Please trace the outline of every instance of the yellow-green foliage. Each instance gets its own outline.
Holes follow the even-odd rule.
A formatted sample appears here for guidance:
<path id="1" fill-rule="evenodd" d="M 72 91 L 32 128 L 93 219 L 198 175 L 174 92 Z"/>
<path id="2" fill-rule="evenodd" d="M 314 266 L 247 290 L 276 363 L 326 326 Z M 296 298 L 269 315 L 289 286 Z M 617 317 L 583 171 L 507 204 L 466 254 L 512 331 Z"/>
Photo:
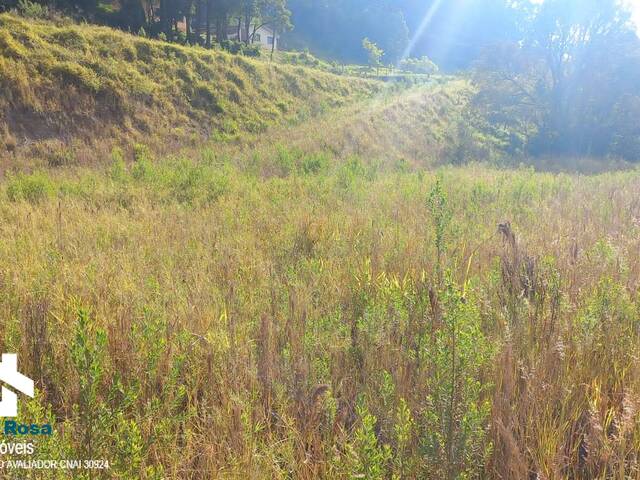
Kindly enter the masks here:
<path id="1" fill-rule="evenodd" d="M 542 174 L 527 170 L 502 171 L 480 166 L 411 172 L 356 157 L 342 163 L 329 151 L 305 152 L 280 146 L 274 160 L 257 153 L 253 163 L 234 163 L 206 149 L 198 157 L 155 159 L 148 147 L 136 145 L 134 162 L 127 165 L 120 150 L 112 151 L 112 164 L 100 170 L 77 167 L 9 178 L 0 194 L 0 279 L 0 338 L 5 350 L 19 352 L 22 370 L 37 380 L 38 395 L 21 414 L 24 421 L 50 421 L 57 435 L 38 444 L 38 455 L 68 458 L 109 458 L 111 478 L 527 478 L 531 473 L 548 479 L 632 477 L 640 463 L 640 376 L 635 366 L 639 354 L 638 171 L 590 177 Z M 266 176 L 263 161 L 272 164 Z"/>
<path id="2" fill-rule="evenodd" d="M 2 13 L 0 20 L 0 115 L 8 117 L 8 129 L 24 138 L 91 136 L 99 138 L 113 132 L 107 127 L 112 126 L 129 135 L 137 133 L 148 140 L 161 139 L 166 131 L 175 134 L 181 129 L 184 137 L 190 132 L 207 135 L 221 130 L 224 121 L 234 121 L 240 131 L 261 132 L 267 127 L 302 118 L 316 110 L 319 105 L 339 106 L 376 93 L 384 87 L 381 83 L 337 76 L 304 68 L 275 64 L 195 47 L 185 47 L 134 36 L 106 28 L 84 25 L 41 23 Z"/>
<path id="3" fill-rule="evenodd" d="M 101 128 L 117 120 L 132 129 L 200 120 L 215 131 L 215 143 L 171 156 L 160 156 L 143 141 L 109 151 L 101 164 L 89 167 L 57 139 L 40 142 L 39 156 L 49 168 L 6 176 L 0 187 L 0 336 L 3 351 L 19 352 L 20 369 L 36 381 L 37 396 L 20 404 L 20 421 L 54 424 L 55 435 L 37 440 L 36 459 L 108 458 L 112 465 L 105 478 L 136 479 L 231 478 L 290 479 L 636 478 L 640 469 L 640 259 L 640 170 L 588 176 L 538 173 L 531 169 L 502 170 L 480 165 L 426 170 L 457 146 L 452 130 L 470 87 L 460 80 L 332 109 L 380 89 L 377 84 L 349 80 L 212 52 L 150 41 L 100 28 L 30 23 L 5 15 L 0 16 L 0 97 L 14 117 L 52 119 L 67 127 L 92 117 Z M 7 150 L 15 150 L 14 128 L 2 118 L 0 131 Z M 271 129 L 262 141 L 250 136 L 275 123 L 295 123 L 316 113 L 312 122 Z M 37 123 L 30 124 L 33 134 L 58 136 Z M 60 478 L 50 471 L 38 471 L 38 478 Z"/>

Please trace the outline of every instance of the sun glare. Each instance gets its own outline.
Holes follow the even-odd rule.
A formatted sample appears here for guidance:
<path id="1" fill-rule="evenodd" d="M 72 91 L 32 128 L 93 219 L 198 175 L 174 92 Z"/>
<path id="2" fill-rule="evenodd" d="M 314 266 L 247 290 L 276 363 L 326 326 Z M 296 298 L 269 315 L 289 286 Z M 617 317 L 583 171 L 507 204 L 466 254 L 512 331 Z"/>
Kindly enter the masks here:
<path id="1" fill-rule="evenodd" d="M 403 53 L 401 57 L 403 59 L 409 57 L 420 38 L 426 30 L 433 18 L 443 2 L 443 0 L 438 0 L 434 2 L 426 13 L 423 19 L 418 28 L 414 33 Z"/>

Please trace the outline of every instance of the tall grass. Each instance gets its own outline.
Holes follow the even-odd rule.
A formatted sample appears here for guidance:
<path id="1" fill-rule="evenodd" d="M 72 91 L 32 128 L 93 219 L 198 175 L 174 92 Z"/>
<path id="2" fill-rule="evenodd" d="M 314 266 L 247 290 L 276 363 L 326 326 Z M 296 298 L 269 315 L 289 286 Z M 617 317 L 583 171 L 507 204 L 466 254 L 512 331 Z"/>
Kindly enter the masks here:
<path id="1" fill-rule="evenodd" d="M 0 339 L 2 351 L 18 351 L 22 370 L 36 380 L 38 395 L 20 411 L 24 420 L 53 422 L 56 433 L 37 450 L 45 457 L 105 457 L 112 461 L 109 478 L 635 478 L 640 461 L 639 280 L 640 175 L 635 171 L 588 177 L 544 174 L 525 169 L 507 171 L 478 166 L 412 172 L 357 157 L 338 163 L 331 151 L 289 152 L 242 163 L 204 152 L 201 159 L 173 158 L 158 160 L 140 146 L 131 165 L 115 150 L 112 164 L 100 170 L 78 168 L 11 177 L 0 191 Z"/>
<path id="2" fill-rule="evenodd" d="M 340 76 L 300 66 L 282 65 L 226 53 L 147 39 L 104 27 L 73 24 L 69 21 L 44 22 L 4 13 L 0 15 L 0 155 L 1 165 L 15 166 L 14 156 L 18 155 L 23 162 L 42 157 L 51 166 L 95 162 L 95 146 L 143 142 L 171 152 L 180 145 L 199 144 L 208 139 L 233 143 L 243 134 L 263 134 L 273 126 L 299 123 L 326 110 L 354 103 L 356 99 L 368 98 L 388 90 L 383 82 Z"/>

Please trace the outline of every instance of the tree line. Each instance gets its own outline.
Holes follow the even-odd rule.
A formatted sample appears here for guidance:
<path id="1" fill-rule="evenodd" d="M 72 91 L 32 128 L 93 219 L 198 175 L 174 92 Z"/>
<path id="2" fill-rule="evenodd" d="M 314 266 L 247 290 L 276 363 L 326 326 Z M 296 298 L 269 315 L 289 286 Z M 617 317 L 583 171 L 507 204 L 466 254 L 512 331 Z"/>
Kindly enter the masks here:
<path id="1" fill-rule="evenodd" d="M 246 44 L 251 44 L 257 31 L 263 25 L 280 34 L 292 27 L 290 20 L 291 13 L 287 7 L 286 0 L 121 0 L 117 2 L 105 2 L 98 0 L 37 0 L 33 3 L 29 0 L 0 0 L 0 11 L 18 8 L 31 3 L 52 9 L 85 21 L 105 24 L 132 32 L 165 39 L 169 41 L 179 41 L 211 47 L 213 41 L 220 43 L 228 41 L 230 35 L 237 33 L 240 39 Z"/>
<path id="2" fill-rule="evenodd" d="M 521 18 L 521 31 L 518 40 L 498 43 L 485 50 L 474 65 L 472 78 L 477 90 L 473 103 L 473 111 L 477 123 L 512 155 L 541 156 L 575 156 L 600 158 L 610 156 L 635 161 L 640 159 L 640 41 L 629 10 L 615 0 L 546 0 L 543 4 L 514 7 L 514 14 Z"/>
<path id="3" fill-rule="evenodd" d="M 295 29 L 286 36 L 287 43 L 297 49 L 308 47 L 313 53 L 348 63 L 363 63 L 367 61 L 368 52 L 362 49 L 362 39 L 367 38 L 385 52 L 382 61 L 385 65 L 396 64 L 406 55 L 415 58 L 428 57 L 445 70 L 455 71 L 469 68 L 485 45 L 517 37 L 519 20 L 510 6 L 512 2 L 503 0 L 288 0 Z M 426 18 L 429 20 L 424 29 L 419 28 Z"/>

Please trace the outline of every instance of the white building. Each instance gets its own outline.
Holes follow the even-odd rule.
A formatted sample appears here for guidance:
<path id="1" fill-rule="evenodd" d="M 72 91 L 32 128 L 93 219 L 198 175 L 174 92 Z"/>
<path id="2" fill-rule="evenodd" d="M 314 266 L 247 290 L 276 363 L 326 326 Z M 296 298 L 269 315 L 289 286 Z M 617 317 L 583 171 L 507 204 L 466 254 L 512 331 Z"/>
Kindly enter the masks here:
<path id="1" fill-rule="evenodd" d="M 262 26 L 257 27 L 252 26 L 248 33 L 244 27 L 239 28 L 236 26 L 229 26 L 228 33 L 227 35 L 229 40 L 244 41 L 253 34 L 252 44 L 257 44 L 264 48 L 272 49 L 273 48 L 277 50 L 279 41 L 279 37 L 270 26 Z"/>

